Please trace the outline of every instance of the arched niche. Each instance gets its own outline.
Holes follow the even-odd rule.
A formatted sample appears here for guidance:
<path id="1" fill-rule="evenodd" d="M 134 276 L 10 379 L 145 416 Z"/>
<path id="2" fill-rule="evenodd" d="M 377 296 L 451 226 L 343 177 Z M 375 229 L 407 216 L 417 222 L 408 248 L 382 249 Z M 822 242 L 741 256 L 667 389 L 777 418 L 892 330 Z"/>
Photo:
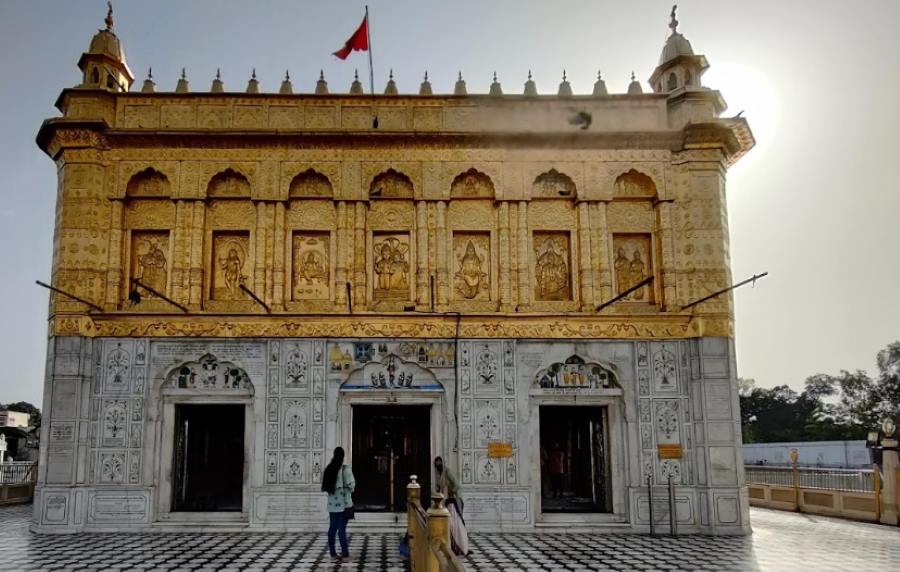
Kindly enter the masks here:
<path id="1" fill-rule="evenodd" d="M 675 90 L 678 86 L 677 76 L 674 72 L 670 72 L 667 81 L 667 90 L 670 91 Z"/>
<path id="2" fill-rule="evenodd" d="M 249 376 L 243 368 L 229 361 L 221 360 L 210 352 L 202 356 L 195 361 L 187 361 L 169 370 L 162 385 L 163 390 L 188 390 L 248 392 L 252 395 L 255 390 Z"/>
<path id="3" fill-rule="evenodd" d="M 249 198 L 251 193 L 251 186 L 246 176 L 230 168 L 229 168 L 211 177 L 207 187 L 207 196 L 218 198 Z"/>
<path id="4" fill-rule="evenodd" d="M 633 198 L 652 199 L 656 197 L 657 193 L 656 187 L 652 179 L 647 175 L 636 170 L 632 169 L 615 179 L 613 198 Z"/>
<path id="5" fill-rule="evenodd" d="M 543 389 L 569 388 L 592 389 L 621 389 L 615 365 L 588 361 L 577 355 L 573 355 L 562 362 L 555 362 L 537 372 L 533 383 L 535 387 Z"/>
<path id="6" fill-rule="evenodd" d="M 532 185 L 532 198 L 574 198 L 576 193 L 576 187 L 574 181 L 568 176 L 553 169 L 538 175 L 535 179 Z"/>
<path id="7" fill-rule="evenodd" d="M 444 391 L 443 386 L 431 371 L 413 362 L 405 361 L 395 354 L 387 354 L 378 361 L 372 361 L 350 373 L 347 379 L 341 386 L 340 391 L 355 390 L 425 391 Z"/>
<path id="8" fill-rule="evenodd" d="M 289 198 L 328 198 L 333 197 L 333 187 L 328 177 L 312 169 L 309 169 L 293 177 L 289 187 Z"/>
<path id="9" fill-rule="evenodd" d="M 471 167 L 470 169 L 456 176 L 451 184 L 451 189 L 450 194 L 452 198 L 494 198 L 495 194 L 494 184 L 489 176 Z"/>
<path id="10" fill-rule="evenodd" d="M 160 198 L 169 197 L 171 193 L 169 180 L 164 174 L 150 167 L 149 167 L 131 176 L 126 186 L 126 197 Z"/>
<path id="11" fill-rule="evenodd" d="M 406 198 L 411 199 L 414 195 L 414 188 L 412 182 L 408 176 L 393 169 L 389 169 L 374 177 L 370 185 L 369 192 L 369 198 Z"/>

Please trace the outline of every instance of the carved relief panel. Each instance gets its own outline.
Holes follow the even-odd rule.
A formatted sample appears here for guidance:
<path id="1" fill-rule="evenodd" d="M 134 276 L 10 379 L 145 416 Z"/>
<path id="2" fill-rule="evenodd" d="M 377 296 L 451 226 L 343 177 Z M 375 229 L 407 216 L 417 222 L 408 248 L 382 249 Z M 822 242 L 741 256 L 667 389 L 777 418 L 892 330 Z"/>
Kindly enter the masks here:
<path id="1" fill-rule="evenodd" d="M 571 197 L 575 197 L 575 185 L 571 178 L 564 174 L 560 173 L 554 169 L 540 175 L 534 180 L 532 188 L 532 198 L 550 198 Z"/>
<path id="2" fill-rule="evenodd" d="M 473 168 L 455 177 L 452 183 L 450 193 L 452 198 L 494 198 L 494 186 L 491 178 Z"/>
<path id="3" fill-rule="evenodd" d="M 410 238 L 408 233 L 377 233 L 373 234 L 373 259 L 372 263 L 374 276 L 373 294 L 374 300 L 410 300 L 411 293 L 410 289 L 411 279 Z"/>
<path id="4" fill-rule="evenodd" d="M 245 231 L 221 231 L 213 233 L 211 298 L 215 300 L 244 300 L 248 297 L 240 288 L 240 284 L 246 284 L 250 279 L 252 268 L 250 257 L 250 233 Z"/>
<path id="5" fill-rule="evenodd" d="M 653 266 L 652 240 L 650 234 L 614 234 L 613 239 L 613 266 L 615 281 L 616 293 L 619 294 L 626 291 L 646 278 L 653 275 Z M 643 286 L 630 294 L 624 299 L 628 301 L 653 303 L 653 283 Z"/>
<path id="6" fill-rule="evenodd" d="M 557 301 L 572 300 L 570 243 L 568 232 L 535 232 L 533 236 L 534 276 L 534 296 L 536 301 Z"/>
<path id="7" fill-rule="evenodd" d="M 294 232 L 292 239 L 292 291 L 294 300 L 327 300 L 331 298 L 330 232 Z"/>
<path id="8" fill-rule="evenodd" d="M 461 300 L 491 300 L 491 274 L 490 233 L 460 232 L 453 232 L 454 297 Z"/>
<path id="9" fill-rule="evenodd" d="M 169 231 L 131 231 L 131 243 L 130 276 L 138 280 L 144 285 L 162 294 L 167 294 L 168 274 L 170 268 Z M 155 294 L 140 288 L 141 296 L 154 299 Z"/>

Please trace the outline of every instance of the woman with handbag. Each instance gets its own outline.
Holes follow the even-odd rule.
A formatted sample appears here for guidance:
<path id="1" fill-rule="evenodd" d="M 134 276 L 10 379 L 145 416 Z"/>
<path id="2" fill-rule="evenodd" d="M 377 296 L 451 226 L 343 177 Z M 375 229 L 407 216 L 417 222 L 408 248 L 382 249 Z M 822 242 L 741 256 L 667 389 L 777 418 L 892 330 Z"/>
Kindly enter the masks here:
<path id="1" fill-rule="evenodd" d="M 336 447 L 331 460 L 324 470 L 321 490 L 327 493 L 327 508 L 329 515 L 328 545 L 331 556 L 344 561 L 349 558 L 348 543 L 346 533 L 347 521 L 355 517 L 352 499 L 352 494 L 355 487 L 355 481 L 351 469 L 343 464 L 345 453 L 342 447 Z M 340 556 L 336 553 L 335 540 L 336 534 L 340 542 L 341 550 Z"/>

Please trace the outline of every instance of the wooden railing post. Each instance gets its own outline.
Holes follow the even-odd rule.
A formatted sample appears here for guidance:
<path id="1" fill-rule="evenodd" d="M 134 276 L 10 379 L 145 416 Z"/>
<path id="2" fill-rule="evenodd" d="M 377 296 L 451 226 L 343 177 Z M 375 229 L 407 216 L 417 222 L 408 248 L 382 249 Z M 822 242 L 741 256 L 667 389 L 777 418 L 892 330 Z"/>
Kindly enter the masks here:
<path id="1" fill-rule="evenodd" d="M 433 542 L 437 540 L 444 542 L 449 546 L 450 544 L 450 513 L 443 505 L 444 495 L 435 491 L 431 496 L 432 503 L 431 507 L 427 510 L 428 522 L 428 544 L 429 548 L 428 552 L 429 556 L 426 569 L 427 572 L 440 572 L 440 565 L 437 557 L 430 548 Z"/>

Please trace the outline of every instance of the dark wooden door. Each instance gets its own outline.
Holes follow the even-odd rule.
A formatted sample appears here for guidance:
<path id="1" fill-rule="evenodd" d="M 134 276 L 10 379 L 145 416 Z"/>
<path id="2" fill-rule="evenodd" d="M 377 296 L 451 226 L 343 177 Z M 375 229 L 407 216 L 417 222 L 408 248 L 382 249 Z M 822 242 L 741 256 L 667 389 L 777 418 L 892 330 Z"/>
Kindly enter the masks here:
<path id="1" fill-rule="evenodd" d="M 173 466 L 173 511 L 242 511 L 244 450 L 244 405 L 234 404 L 212 405 L 185 405 L 175 405 L 176 421 Z"/>
<path id="2" fill-rule="evenodd" d="M 352 423 L 353 441 L 353 454 L 352 467 L 357 483 L 353 502 L 360 511 L 406 511 L 406 488 L 411 474 L 417 475 L 423 498 L 429 498 L 431 456 L 430 447 L 430 406 L 382 405 L 354 405 Z"/>

